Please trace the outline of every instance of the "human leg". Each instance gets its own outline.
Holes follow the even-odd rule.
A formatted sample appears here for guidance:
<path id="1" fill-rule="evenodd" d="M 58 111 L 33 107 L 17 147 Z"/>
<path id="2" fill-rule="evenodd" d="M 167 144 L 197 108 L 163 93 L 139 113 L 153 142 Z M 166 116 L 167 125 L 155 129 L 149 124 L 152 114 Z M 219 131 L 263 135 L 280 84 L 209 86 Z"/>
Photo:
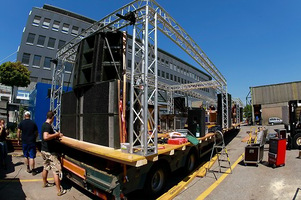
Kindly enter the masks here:
<path id="1" fill-rule="evenodd" d="M 31 169 L 33 175 L 36 175 L 35 166 L 36 149 L 36 145 L 34 144 L 30 144 L 28 149 L 29 159 L 29 165 Z"/>
<path id="2" fill-rule="evenodd" d="M 26 144 L 22 144 L 22 147 L 24 159 L 24 163 L 26 167 L 26 171 L 29 173 L 31 173 L 31 170 L 29 164 L 29 154 L 28 149 L 29 151 L 29 146 Z"/>

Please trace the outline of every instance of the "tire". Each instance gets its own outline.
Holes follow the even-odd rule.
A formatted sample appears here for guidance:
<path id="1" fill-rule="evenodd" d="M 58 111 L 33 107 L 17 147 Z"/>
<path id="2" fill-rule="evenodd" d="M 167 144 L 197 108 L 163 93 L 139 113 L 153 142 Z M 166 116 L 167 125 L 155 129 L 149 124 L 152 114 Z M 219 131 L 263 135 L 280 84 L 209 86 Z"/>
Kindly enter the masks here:
<path id="1" fill-rule="evenodd" d="M 165 165 L 161 165 L 160 163 L 152 167 L 147 176 L 147 178 L 145 184 L 145 189 L 148 195 L 152 196 L 156 196 L 162 193 L 166 185 L 167 181 L 167 175 L 168 175 L 167 171 L 167 167 Z"/>
<path id="2" fill-rule="evenodd" d="M 186 160 L 185 165 L 185 172 L 188 173 L 192 172 L 195 168 L 196 167 L 197 159 L 196 153 L 192 152 L 189 152 L 189 153 Z"/>
<path id="3" fill-rule="evenodd" d="M 293 148 L 296 149 L 300 149 L 301 147 L 301 133 L 297 133 L 293 138 L 292 144 L 293 142 Z"/>

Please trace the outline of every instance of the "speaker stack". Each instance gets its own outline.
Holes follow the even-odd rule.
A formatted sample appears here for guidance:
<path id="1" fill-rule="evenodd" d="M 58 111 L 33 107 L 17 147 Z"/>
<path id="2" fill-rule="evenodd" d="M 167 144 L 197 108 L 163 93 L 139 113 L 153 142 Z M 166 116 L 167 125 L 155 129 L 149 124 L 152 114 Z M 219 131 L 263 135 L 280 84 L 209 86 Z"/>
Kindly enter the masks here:
<path id="1" fill-rule="evenodd" d="M 92 35 L 82 40 L 79 46 L 75 66 L 73 81 L 73 91 L 62 94 L 61 117 L 61 130 L 66 136 L 80 140 L 92 143 L 115 148 L 120 148 L 120 119 L 119 108 L 121 88 L 121 80 L 123 72 L 123 32 L 100 32 Z"/>

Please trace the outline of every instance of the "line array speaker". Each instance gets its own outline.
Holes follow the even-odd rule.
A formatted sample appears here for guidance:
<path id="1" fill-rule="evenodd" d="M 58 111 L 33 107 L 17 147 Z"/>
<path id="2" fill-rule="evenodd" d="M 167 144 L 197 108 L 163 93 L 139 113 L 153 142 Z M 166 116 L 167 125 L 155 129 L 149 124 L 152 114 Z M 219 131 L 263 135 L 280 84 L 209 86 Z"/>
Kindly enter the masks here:
<path id="1" fill-rule="evenodd" d="M 116 32 L 101 32 L 93 34 L 88 37 L 84 39 L 80 42 L 77 54 L 74 72 L 73 83 L 73 88 L 77 89 L 87 85 L 92 85 L 96 83 L 115 79 L 119 79 L 122 75 L 123 70 L 124 48 L 123 49 L 124 41 L 123 39 L 124 35 L 120 30 Z"/>

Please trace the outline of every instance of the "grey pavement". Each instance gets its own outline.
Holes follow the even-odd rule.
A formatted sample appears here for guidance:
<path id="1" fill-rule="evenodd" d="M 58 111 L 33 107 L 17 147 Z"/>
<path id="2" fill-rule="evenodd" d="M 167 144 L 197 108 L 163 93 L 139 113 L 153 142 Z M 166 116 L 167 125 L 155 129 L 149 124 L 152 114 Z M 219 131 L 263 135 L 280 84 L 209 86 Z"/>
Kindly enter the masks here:
<path id="1" fill-rule="evenodd" d="M 251 200 L 279 200 L 292 200 L 296 194 L 296 199 L 301 199 L 301 191 L 297 188 L 301 188 L 301 159 L 298 158 L 299 154 L 299 150 L 291 150 L 286 151 L 286 159 L 285 166 L 274 168 L 270 167 L 268 163 L 268 152 L 269 144 L 266 143 L 264 153 L 263 162 L 256 167 L 256 165 L 245 165 L 242 159 L 239 163 L 227 177 L 204 199 L 207 200 L 238 200 L 242 199 Z M 185 191 L 184 191 L 175 198 L 177 200 L 194 200 L 200 195 L 216 181 L 213 172 L 209 172 L 205 178 L 195 178 L 189 185 Z M 246 144 L 241 141 L 247 136 L 246 132 L 250 130 L 250 126 L 242 126 L 240 131 L 237 135 L 227 146 L 228 151 L 231 163 L 232 164 L 243 154 Z M 268 129 L 268 133 L 273 133 L 275 128 L 283 128 L 283 125 L 279 125 L 275 126 L 264 126 Z M 212 169 L 215 171 L 219 170 L 216 162 Z M 215 172 L 215 174 L 218 178 L 223 174 Z"/>
<path id="2" fill-rule="evenodd" d="M 26 172 L 26 168 L 24 164 L 23 165 L 24 159 L 22 156 L 22 151 L 18 152 L 14 151 L 16 152 L 9 153 L 8 160 L 9 160 L 7 170 L 0 169 L 0 199 L 11 200 L 20 200 L 24 199 L 31 200 L 37 200 L 41 199 L 46 200 L 54 200 L 58 199 L 71 200 L 84 200 L 94 198 L 90 194 L 82 190 L 82 188 L 78 188 L 73 184 L 67 181 L 62 181 L 62 186 L 67 189 L 67 193 L 62 196 L 57 196 L 57 192 L 56 187 L 42 188 L 42 176 L 41 174 L 42 170 L 43 160 L 39 152 L 37 155 L 36 162 L 36 166 L 38 174 L 34 176 Z M 54 182 L 52 172 L 49 172 L 48 176 L 49 178 L 49 182 Z"/>

